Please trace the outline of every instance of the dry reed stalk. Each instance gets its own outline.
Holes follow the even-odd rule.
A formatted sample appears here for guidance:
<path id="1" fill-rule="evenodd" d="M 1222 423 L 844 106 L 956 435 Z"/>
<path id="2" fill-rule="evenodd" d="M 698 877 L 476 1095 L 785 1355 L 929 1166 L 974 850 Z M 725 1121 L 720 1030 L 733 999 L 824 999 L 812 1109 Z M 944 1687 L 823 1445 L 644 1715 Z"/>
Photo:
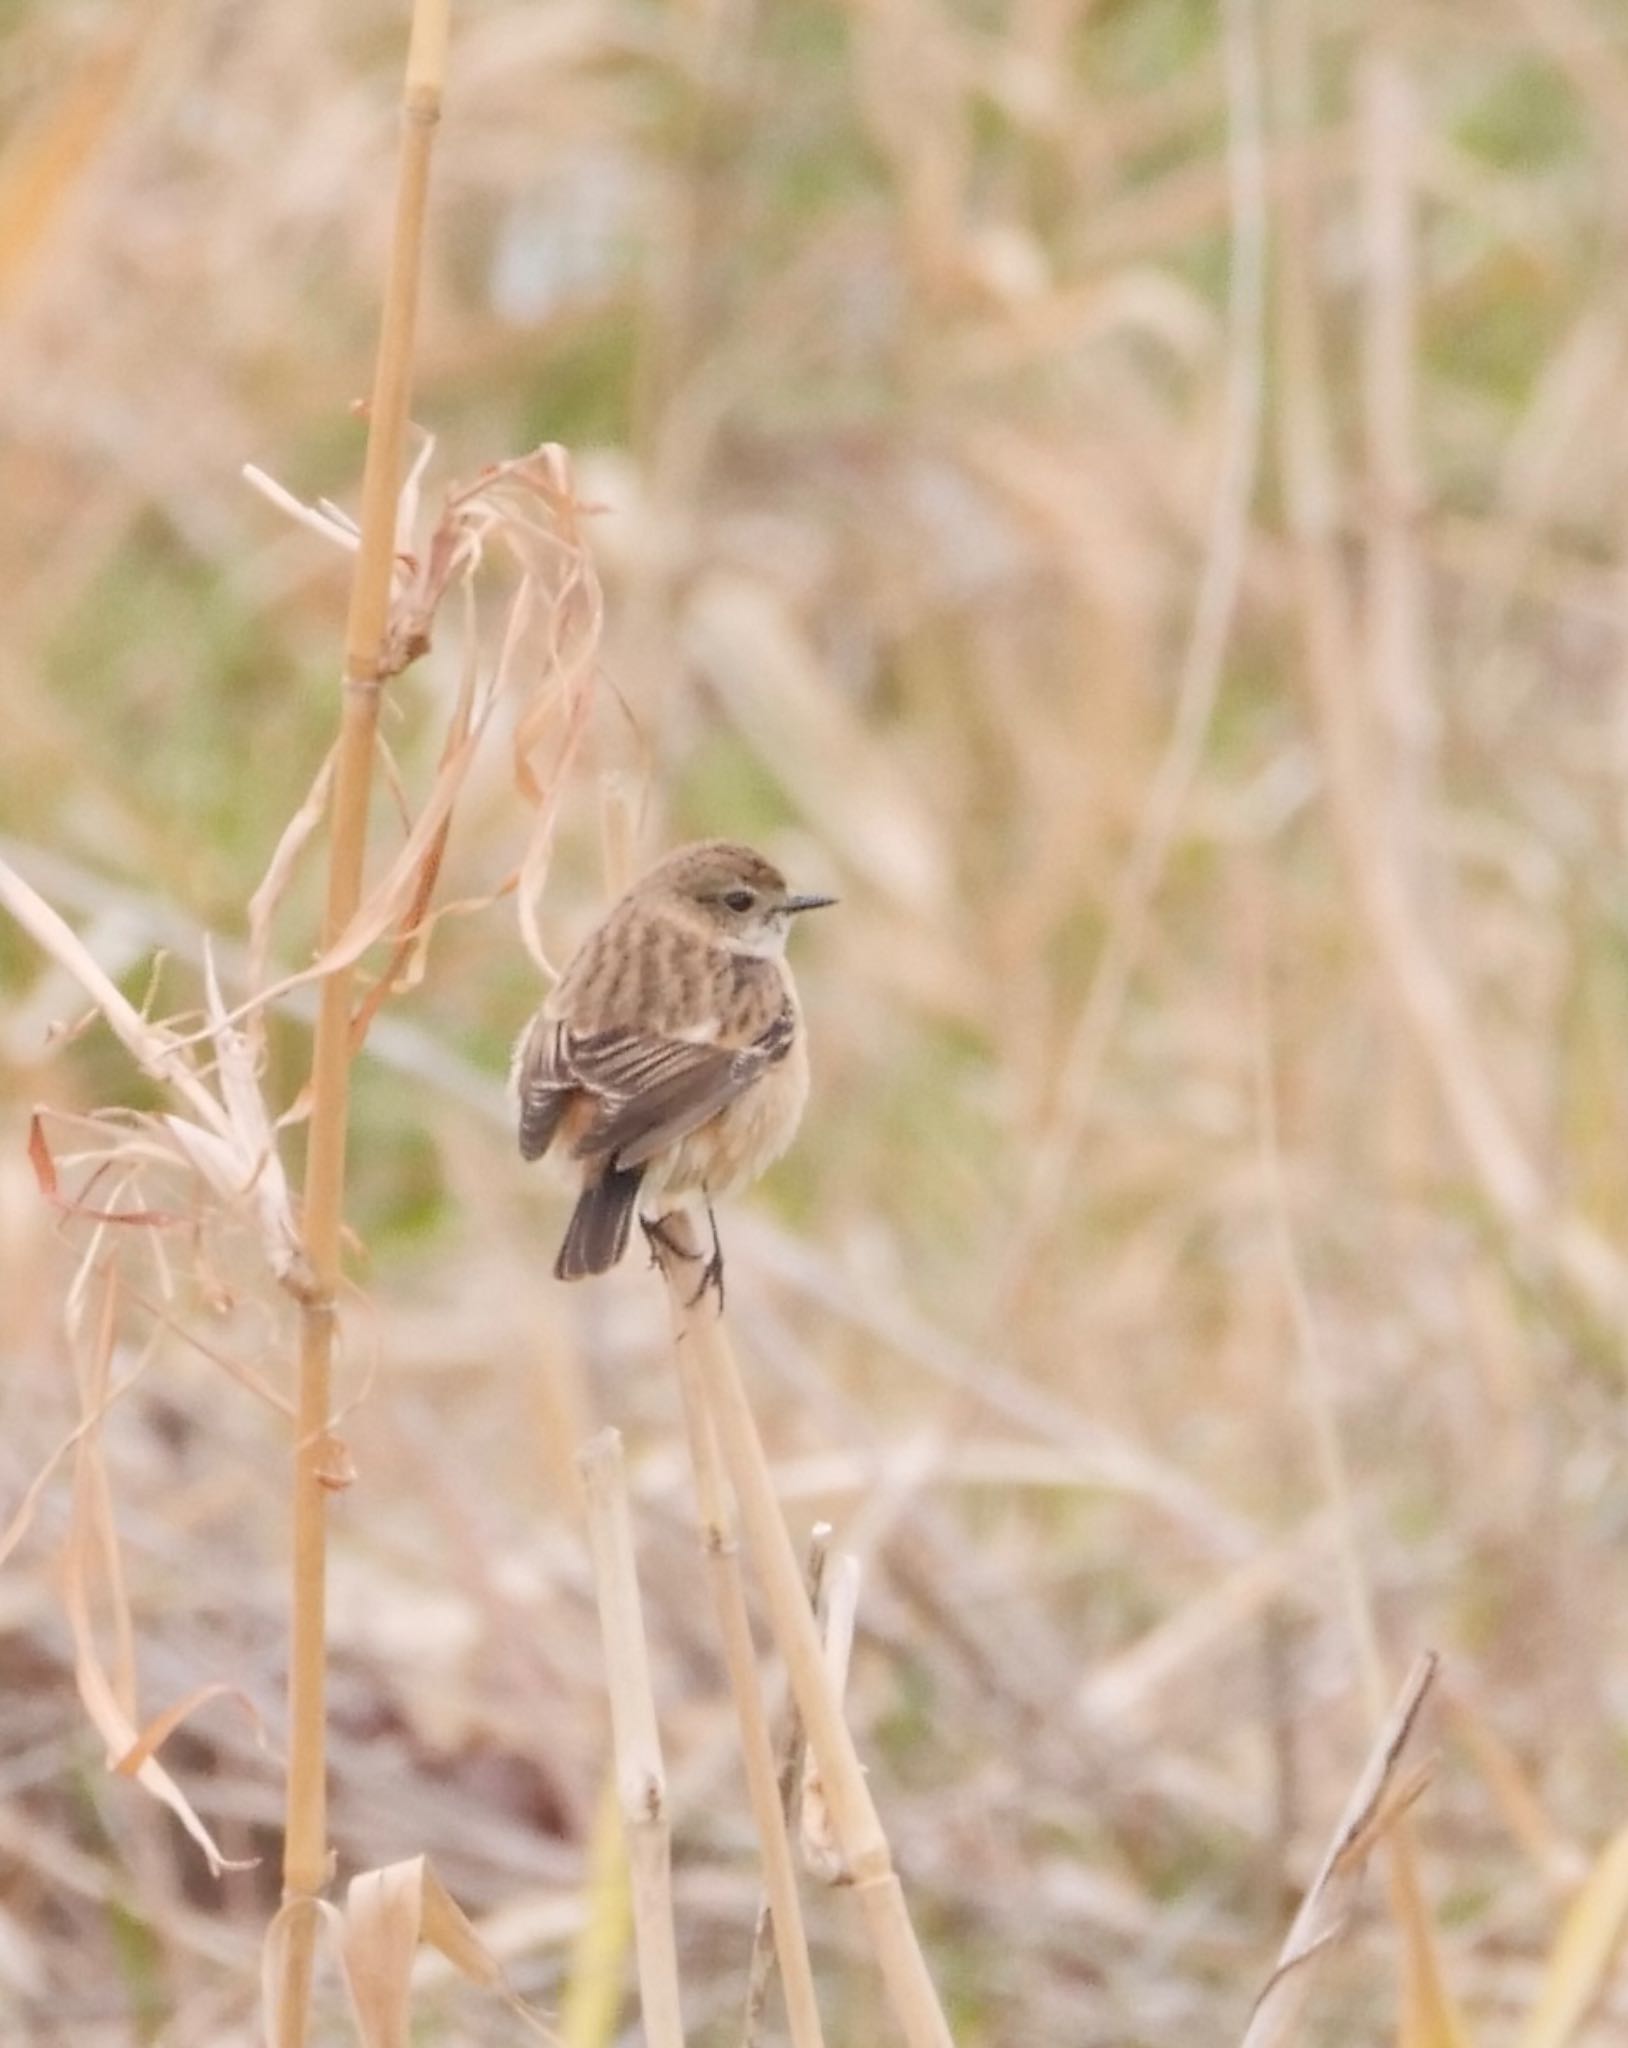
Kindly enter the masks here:
<path id="1" fill-rule="evenodd" d="M 1241 2048 L 1278 2048 L 1295 2038 L 1295 2027 L 1310 1991 L 1315 1961 L 1344 1934 L 1370 1851 L 1422 1792 L 1429 1770 L 1424 1766 L 1400 1777 L 1401 1765 L 1438 1666 L 1434 1654 L 1418 1658 L 1382 1727 L 1335 1830 L 1324 1857 L 1289 1930 L 1272 1973 L 1254 2008 Z"/>
<path id="2" fill-rule="evenodd" d="M 702 1248 L 689 1216 L 677 1211 L 664 1220 L 669 1243 L 659 1254 L 672 1308 L 681 1374 L 692 1374 L 704 1397 L 761 1580 L 772 1626 L 826 1791 L 839 1841 L 861 1904 L 889 2000 L 910 2048 L 953 2048 L 952 2038 L 924 1960 L 861 1761 L 827 1670 L 824 1650 L 714 1290 L 695 1293 Z"/>
<path id="3" fill-rule="evenodd" d="M 860 1572 L 858 1557 L 842 1552 L 828 1576 L 825 1604 L 820 1616 L 827 1674 L 835 1697 L 841 1702 L 845 1694 L 856 1628 Z M 804 1864 L 824 1882 L 834 1884 L 846 1881 L 847 1871 L 816 1758 L 805 1754 L 802 1773 L 799 1831 Z"/>
<path id="4" fill-rule="evenodd" d="M 760 1902 L 749 1969 L 743 2028 L 743 2048 L 755 2048 L 767 2003 L 776 1961 L 776 1937 L 772 1904 L 766 1890 Z M 776 1759 L 776 1787 L 783 1831 L 789 1833 L 806 1746 L 804 1726 L 794 1696 L 786 1702 L 785 1723 Z M 831 1524 L 820 1521 L 811 1530 L 804 1572 L 810 1609 L 818 1616 L 831 1531 Z"/>
<path id="5" fill-rule="evenodd" d="M 739 1729 L 749 1796 L 760 1847 L 774 1945 L 784 1984 L 788 2023 L 795 2048 L 820 2048 L 823 2037 L 773 1749 L 765 1713 L 728 1486 L 721 1466 L 698 1356 L 684 1340 L 684 1306 L 679 1291 L 670 1290 L 675 1350 L 688 1443 L 694 1473 L 701 1545 L 713 1594 Z"/>
<path id="6" fill-rule="evenodd" d="M 403 446 L 409 407 L 412 353 L 432 139 L 439 118 L 450 0 L 415 0 L 403 96 L 403 127 L 394 227 L 369 414 L 358 547 L 345 633 L 342 712 L 334 775 L 322 950 L 337 946 L 360 902 L 379 705 L 386 676 L 386 648 Z M 293 1496 L 292 1632 L 289 1687 L 289 1748 L 283 1874 L 286 1899 L 315 1899 L 329 1878 L 326 1827 L 326 1505 L 337 1450 L 329 1434 L 332 1361 L 340 1258 L 352 1034 L 350 1014 L 354 969 L 344 963 L 321 982 L 310 1082 L 311 1111 L 304 1194 L 303 1237 L 313 1283 L 301 1307 Z M 295 1916 L 280 2001 L 280 2048 L 303 2048 L 317 1919 L 309 1913 Z"/>
<path id="7" fill-rule="evenodd" d="M 582 1449 L 576 1460 L 582 1477 L 605 1654 L 617 1776 L 628 1855 L 644 2036 L 649 2048 L 684 2048 L 671 1878 L 670 1835 L 665 1782 L 635 1564 L 620 1434 L 607 1428 Z"/>

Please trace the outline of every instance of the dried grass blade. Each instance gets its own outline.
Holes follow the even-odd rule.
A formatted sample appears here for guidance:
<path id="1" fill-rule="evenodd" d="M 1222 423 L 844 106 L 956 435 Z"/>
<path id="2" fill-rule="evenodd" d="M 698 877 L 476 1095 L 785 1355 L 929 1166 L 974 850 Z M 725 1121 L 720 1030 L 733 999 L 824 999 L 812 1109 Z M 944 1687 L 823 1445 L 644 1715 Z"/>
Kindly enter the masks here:
<path id="1" fill-rule="evenodd" d="M 359 546 L 359 532 L 353 519 L 324 499 L 317 507 L 309 506 L 257 465 L 246 462 L 239 473 L 249 485 L 298 523 L 353 554 Z"/>
<path id="2" fill-rule="evenodd" d="M 501 1967 L 479 1937 L 476 1928 L 442 1884 L 432 1866 L 425 1864 L 423 1880 L 421 1938 L 445 1957 L 468 1981 L 499 1993 L 511 2001 L 517 2010 L 525 2010 L 507 1986 Z"/>
<path id="3" fill-rule="evenodd" d="M 468 1981 L 493 1992 L 539 2037 L 552 2041 L 558 2037 L 511 1991 L 497 1962 L 423 1855 L 359 1875 L 351 1881 L 339 1930 L 340 1953 L 353 2010 L 366 2048 L 411 2048 L 410 1992 L 415 1957 L 421 1943 L 437 1949 Z"/>
<path id="4" fill-rule="evenodd" d="M 357 1008 L 352 1020 L 352 1051 L 359 1050 L 380 1007 L 413 973 L 413 962 L 420 957 L 431 926 L 429 912 L 451 831 L 452 811 L 450 804 L 438 830 L 430 836 L 418 869 L 410 900 L 402 916 L 391 959 Z M 477 674 L 474 637 L 470 635 L 462 668 L 459 691 L 442 749 L 439 767 L 445 771 L 455 754 L 471 739 Z"/>
<path id="5" fill-rule="evenodd" d="M 330 800 L 337 748 L 331 746 L 301 803 L 285 825 L 262 878 L 248 904 L 247 983 L 251 991 L 260 992 L 267 979 L 272 921 L 286 894 L 301 854 L 324 824 Z M 256 1040 L 263 1036 L 264 1009 L 256 1009 L 250 1029 Z"/>
<path id="6" fill-rule="evenodd" d="M 212 1681 L 196 1687 L 150 1721 L 135 1742 L 112 1766 L 117 1774 L 128 1777 L 137 1776 L 142 1766 L 193 1713 L 216 1698 L 226 1697 L 235 1700 L 247 1715 L 260 1745 L 264 1748 L 264 1723 L 252 1699 L 242 1688 L 227 1681 Z"/>
<path id="7" fill-rule="evenodd" d="M 121 1696 L 130 1685 L 111 1680 L 97 1648 L 90 1609 L 95 1558 L 117 1556 L 117 1537 L 108 1514 L 105 1475 L 98 1442 L 100 1417 L 107 1404 L 107 1369 L 112 1349 L 114 1289 L 109 1281 L 85 1392 L 88 1427 L 83 1428 L 76 1444 L 72 1516 L 62 1575 L 63 1600 L 74 1644 L 76 1686 L 85 1710 L 105 1742 L 111 1767 L 140 1741 L 129 1705 Z M 205 1855 L 213 1874 L 253 1866 L 227 1860 L 177 1784 L 151 1756 L 133 1770 L 136 1781 L 171 1810 Z M 128 1639 L 128 1614 L 121 1616 L 120 1639 Z"/>
<path id="8" fill-rule="evenodd" d="M 113 983 L 65 921 L 4 859 L 0 857 L 0 902 L 36 943 L 82 987 L 143 1071 L 173 1087 L 189 1104 L 200 1122 L 227 1136 L 223 1111 L 190 1065 L 176 1036 L 148 1022 Z"/>
<path id="9" fill-rule="evenodd" d="M 111 1386 L 49 1454 L 28 1485 L 22 1498 L 0 1537 L 0 1567 L 4 1564 L 29 1528 L 43 1491 L 62 1463 L 87 1434 L 97 1429 L 106 1413 L 134 1384 L 146 1366 L 145 1354 L 142 1361 L 122 1379 Z"/>
<path id="10" fill-rule="evenodd" d="M 354 1877 L 348 1889 L 340 1945 L 346 1980 L 359 2032 L 367 2048 L 410 2048 L 410 1980 L 421 1924 L 424 1859 L 419 1857 Z"/>
<path id="11" fill-rule="evenodd" d="M 171 1227 L 185 1220 L 179 1213 L 152 1209 L 108 1210 L 95 1208 L 81 1199 L 63 1196 L 44 1124 L 44 1112 L 37 1107 L 31 1114 L 27 1147 L 27 1155 L 42 1197 L 63 1215 L 77 1219 L 119 1225 L 154 1228 Z"/>
<path id="12" fill-rule="evenodd" d="M 1405 1950 L 1398 2048 L 1468 2048 L 1469 2037 L 1450 1992 L 1440 1956 L 1438 1930 L 1422 1885 L 1416 1848 L 1406 1824 L 1392 1835 L 1389 1871 L 1392 1916 L 1401 1930 Z M 1405 1787 L 1385 1803 L 1389 1820 L 1404 1812 L 1423 1787 L 1422 1779 L 1409 1797 Z"/>
<path id="13" fill-rule="evenodd" d="M 1428 1652 L 1416 1662 L 1393 1706 L 1343 1812 L 1318 1871 L 1291 1926 L 1272 1973 L 1258 1999 L 1244 2038 L 1243 2048 L 1280 2048 L 1291 2040 L 1311 1986 L 1313 1962 L 1343 1935 L 1367 1858 L 1386 1825 L 1395 1821 L 1408 1802 L 1398 1798 L 1399 1769 L 1437 1671 L 1437 1658 Z M 1413 1798 L 1423 1786 L 1409 1784 Z"/>
<path id="14" fill-rule="evenodd" d="M 172 1318 L 163 1307 L 138 1291 L 131 1289 L 131 1299 L 152 1317 L 156 1326 L 175 1336 L 224 1373 L 236 1384 L 278 1414 L 290 1420 L 294 1414 L 293 1403 L 246 1364 L 206 1342 L 184 1324 Z"/>
<path id="15" fill-rule="evenodd" d="M 1569 1905 L 1548 1958 L 1538 1998 L 1519 2037 L 1519 2048 L 1566 2048 L 1605 1989 L 1616 1964 L 1628 1922 L 1628 1827 L 1623 1827 L 1607 1844 Z"/>
<path id="16" fill-rule="evenodd" d="M 1444 1700 L 1455 1735 L 1463 1742 L 1508 1830 L 1546 1880 L 1564 1894 L 1580 1885 L 1589 1867 L 1586 1858 L 1575 1843 L 1562 1834 L 1549 1817 L 1528 1774 L 1501 1733 L 1475 1701 L 1457 1690 L 1449 1692 Z"/>

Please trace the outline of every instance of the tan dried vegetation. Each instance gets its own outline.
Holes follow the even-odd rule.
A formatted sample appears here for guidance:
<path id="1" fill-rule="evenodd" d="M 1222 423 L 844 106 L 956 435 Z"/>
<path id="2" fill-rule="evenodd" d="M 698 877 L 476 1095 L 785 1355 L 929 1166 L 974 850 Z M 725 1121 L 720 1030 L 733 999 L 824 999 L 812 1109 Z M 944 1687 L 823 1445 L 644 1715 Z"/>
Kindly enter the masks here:
<path id="1" fill-rule="evenodd" d="M 0 2042 L 205 2048 L 332 2041 L 942 2044 L 1385 2041 L 1553 2048 L 1620 2035 L 1628 1843 L 1613 1616 L 1628 1594 L 1621 1505 L 1625 1194 L 1623 351 L 1619 279 L 1628 41 L 1595 0 L 1352 10 L 1303 0 L 917 0 L 555 4 L 151 7 L 26 0 L 0 20 L 0 495 L 5 1113 L 0 1181 Z M 798 1150 L 727 1228 L 729 1328 L 643 1267 L 569 1293 L 547 1278 L 559 1199 L 516 1159 L 500 1074 L 542 978 L 633 864 L 682 833 L 760 840 L 844 907 L 799 942 L 818 1088 Z M 823 1586 L 811 1602 L 794 1546 L 822 1521 Z"/>

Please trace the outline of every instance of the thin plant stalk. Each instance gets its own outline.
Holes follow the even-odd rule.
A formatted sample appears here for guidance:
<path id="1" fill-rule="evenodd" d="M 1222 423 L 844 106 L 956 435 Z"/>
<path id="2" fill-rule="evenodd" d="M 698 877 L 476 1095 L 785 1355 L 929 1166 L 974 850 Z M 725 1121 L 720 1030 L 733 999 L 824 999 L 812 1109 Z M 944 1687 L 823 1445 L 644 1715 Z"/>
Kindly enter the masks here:
<path id="1" fill-rule="evenodd" d="M 845 1694 L 856 1626 L 860 1571 L 858 1558 L 850 1553 L 840 1553 L 827 1576 L 825 1602 L 820 1616 L 827 1674 L 835 1697 L 841 1702 Z M 804 1866 L 826 1884 L 845 1883 L 848 1875 L 839 1836 L 835 1830 L 816 1758 L 805 1754 L 801 1778 L 800 1837 Z"/>
<path id="2" fill-rule="evenodd" d="M 697 1351 L 683 1341 L 685 1304 L 676 1290 L 671 1294 L 678 1374 L 696 1489 L 701 1544 L 713 1595 L 738 1722 L 749 1797 L 760 1845 L 768 1912 L 785 1991 L 788 2024 L 795 2048 L 821 2048 L 823 2037 L 772 1743 L 764 1708 L 729 1491 L 720 1461 Z"/>
<path id="3" fill-rule="evenodd" d="M 749 1969 L 743 2032 L 743 2048 L 755 2048 L 766 2009 L 776 1961 L 776 1933 L 772 1903 L 766 1890 L 760 1902 Z M 783 1830 L 789 1835 L 805 1753 L 805 1730 L 794 1696 L 788 1699 L 776 1764 L 776 1787 Z M 811 1529 L 805 1571 L 809 1605 L 817 1617 L 820 1612 L 821 1592 L 832 1529 L 830 1523 L 820 1522 Z"/>
<path id="4" fill-rule="evenodd" d="M 607 1428 L 579 1452 L 606 1663 L 617 1777 L 627 1847 L 644 2038 L 649 2048 L 684 2048 L 671 1878 L 671 1845 L 665 1783 L 635 1563 L 620 1434 Z"/>
<path id="5" fill-rule="evenodd" d="M 702 1389 L 761 1582 L 773 1629 L 824 1785 L 841 1846 L 861 1904 L 890 2004 L 911 2048 L 953 2048 L 952 2038 L 925 1963 L 865 1773 L 826 1667 L 823 1646 L 714 1290 L 695 1293 L 701 1246 L 689 1217 L 680 1211 L 664 1220 L 670 1247 L 661 1253 L 671 1303 L 681 1372 L 693 1371 Z"/>
<path id="6" fill-rule="evenodd" d="M 283 1876 L 287 1900 L 314 1900 L 330 1875 L 326 1831 L 326 1507 L 337 1454 L 328 1430 L 347 1136 L 353 968 L 339 965 L 322 982 L 313 1050 L 303 1230 L 312 1283 L 301 1307 L 293 1487 L 293 1568 L 288 1765 Z M 393 237 L 369 413 L 359 541 L 345 633 L 342 712 L 332 799 L 329 861 L 322 938 L 324 952 L 335 946 L 356 912 L 362 885 L 379 702 L 387 670 L 387 640 L 402 456 L 410 398 L 411 364 L 432 139 L 440 114 L 449 0 L 415 0 L 403 102 L 404 120 Z M 289 1947 L 280 2008 L 280 2048 L 302 2048 L 306 2030 L 316 1915 L 299 1915 Z"/>

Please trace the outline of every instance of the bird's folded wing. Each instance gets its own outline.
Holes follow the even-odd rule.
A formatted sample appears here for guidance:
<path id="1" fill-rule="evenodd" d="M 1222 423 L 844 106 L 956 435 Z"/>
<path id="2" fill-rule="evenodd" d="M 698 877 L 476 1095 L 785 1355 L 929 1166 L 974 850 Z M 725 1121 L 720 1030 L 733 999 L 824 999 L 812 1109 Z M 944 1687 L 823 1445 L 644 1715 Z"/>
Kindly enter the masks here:
<path id="1" fill-rule="evenodd" d="M 795 1024 L 788 1008 L 757 1039 L 740 1048 L 621 1030 L 568 1038 L 562 1050 L 579 1086 L 600 1098 L 604 1107 L 575 1145 L 580 1157 L 611 1157 L 621 1169 L 643 1164 L 732 1103 L 789 1049 Z"/>
<path id="2" fill-rule="evenodd" d="M 564 1061 L 563 1028 L 544 1018 L 538 1018 L 520 1047 L 514 1070 L 514 1084 L 520 1107 L 519 1143 L 522 1157 L 529 1161 L 545 1155 L 578 1085 Z"/>

